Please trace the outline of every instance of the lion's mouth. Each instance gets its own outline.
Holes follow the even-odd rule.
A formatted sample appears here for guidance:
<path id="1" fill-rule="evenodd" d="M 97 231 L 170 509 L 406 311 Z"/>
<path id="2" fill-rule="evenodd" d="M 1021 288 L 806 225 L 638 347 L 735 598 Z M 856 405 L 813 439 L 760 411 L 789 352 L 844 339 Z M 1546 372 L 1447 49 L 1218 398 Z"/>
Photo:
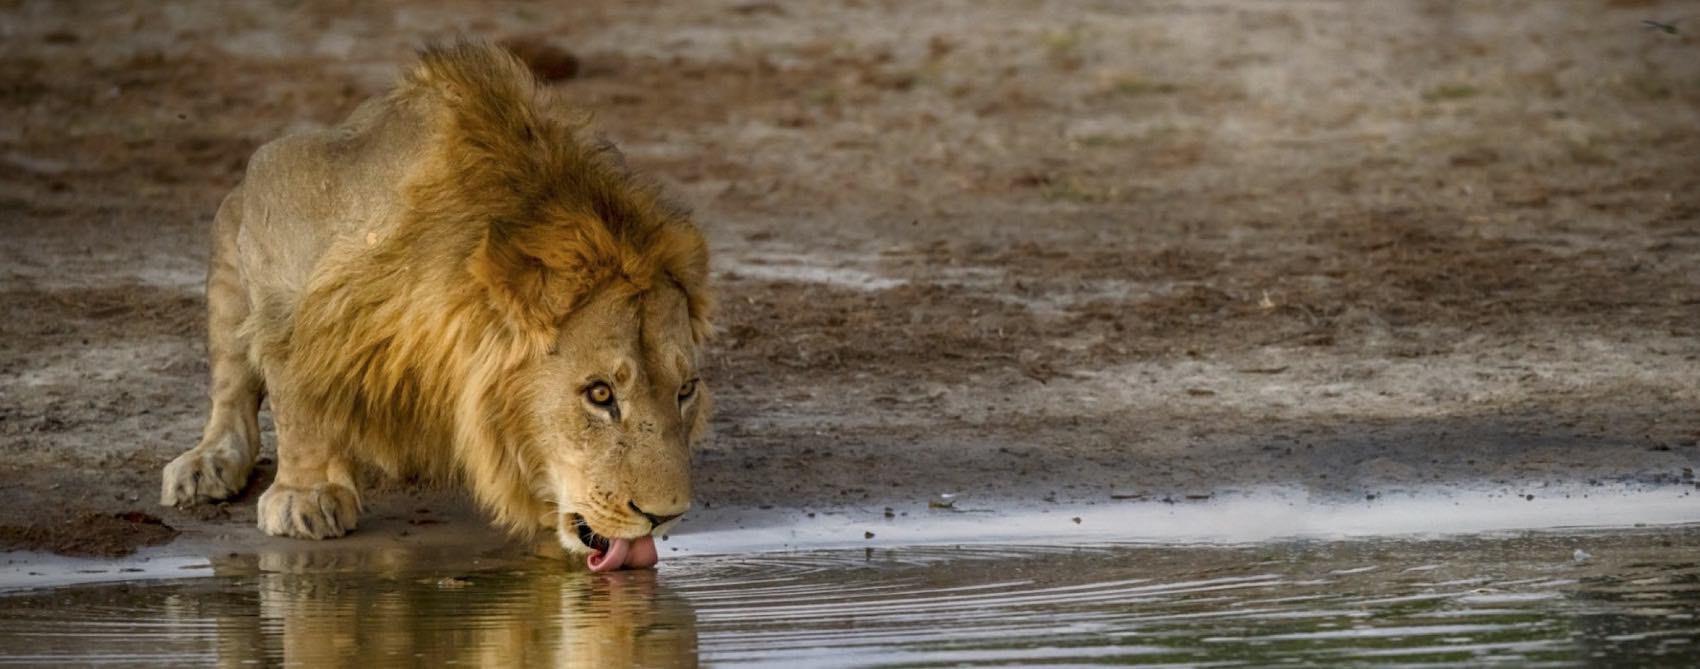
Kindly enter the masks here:
<path id="1" fill-rule="evenodd" d="M 586 559 L 587 566 L 594 572 L 606 572 L 624 568 L 639 569 L 653 567 L 658 561 L 658 554 L 652 537 L 645 535 L 634 539 L 608 538 L 593 531 L 586 520 L 577 514 L 571 514 L 571 524 L 579 541 L 592 552 Z"/>
<path id="2" fill-rule="evenodd" d="M 609 548 L 609 540 L 591 530 L 588 524 L 583 517 L 573 513 L 573 526 L 579 539 L 582 544 L 593 551 L 604 552 Z"/>

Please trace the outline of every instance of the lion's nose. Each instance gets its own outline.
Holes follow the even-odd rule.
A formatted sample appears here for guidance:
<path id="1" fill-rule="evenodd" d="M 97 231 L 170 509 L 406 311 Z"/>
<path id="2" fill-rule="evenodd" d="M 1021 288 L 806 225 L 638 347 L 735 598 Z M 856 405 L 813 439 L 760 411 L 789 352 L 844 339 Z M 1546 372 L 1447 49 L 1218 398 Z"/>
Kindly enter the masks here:
<path id="1" fill-rule="evenodd" d="M 651 521 L 653 527 L 657 527 L 681 516 L 683 513 L 668 515 L 657 515 L 649 513 L 638 507 L 635 501 L 628 501 L 629 508 Z"/>

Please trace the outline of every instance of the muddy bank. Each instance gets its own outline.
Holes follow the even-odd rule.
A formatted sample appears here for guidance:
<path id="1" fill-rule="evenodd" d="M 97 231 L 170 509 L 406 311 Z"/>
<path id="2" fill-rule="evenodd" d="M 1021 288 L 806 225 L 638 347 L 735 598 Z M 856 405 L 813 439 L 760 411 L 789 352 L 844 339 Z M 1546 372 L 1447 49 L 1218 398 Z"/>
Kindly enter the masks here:
<path id="1" fill-rule="evenodd" d="M 1681 14 L 1679 2 L 1380 3 L 1370 7 L 1221 1 L 1131 8 L 1050 4 L 909 6 L 580 3 L 553 9 L 432 2 L 404 6 L 12 3 L 1 9 L 7 34 L 0 51 L 0 469 L 0 524 L 7 536 L 143 508 L 199 538 L 252 532 L 252 498 L 193 511 L 152 510 L 160 467 L 199 436 L 207 371 L 200 337 L 206 226 L 257 144 L 289 130 L 331 123 L 382 87 L 419 42 L 464 33 L 551 47 L 573 58 L 556 85 L 599 114 L 598 127 L 697 215 L 711 237 L 724 310 L 708 377 L 719 395 L 715 435 L 698 453 L 699 504 L 719 509 L 874 504 L 954 492 L 1030 500 L 1207 494 L 1284 483 L 1332 495 L 1368 495 L 1438 482 L 1472 482 L 1535 494 L 1547 483 L 1683 484 L 1700 458 L 1700 57 L 1694 32 L 1647 30 L 1642 21 Z M 455 496 L 397 483 L 377 489 L 378 513 L 403 519 Z"/>
<path id="2" fill-rule="evenodd" d="M 180 533 L 151 514 L 139 511 L 111 514 L 89 513 L 64 521 L 40 522 L 26 526 L 0 525 L 0 551 L 32 550 L 53 552 L 61 555 L 95 557 L 124 557 L 139 548 L 167 543 Z"/>

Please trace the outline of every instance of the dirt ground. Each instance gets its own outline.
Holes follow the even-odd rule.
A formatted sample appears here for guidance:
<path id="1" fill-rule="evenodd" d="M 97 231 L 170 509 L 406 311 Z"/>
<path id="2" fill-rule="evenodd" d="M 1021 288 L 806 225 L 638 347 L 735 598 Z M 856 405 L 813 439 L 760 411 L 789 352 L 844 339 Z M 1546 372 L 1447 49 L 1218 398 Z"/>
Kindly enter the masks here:
<path id="1" fill-rule="evenodd" d="M 1700 454 L 1700 21 L 1691 3 L 1624 0 L 1424 2 L 762 2 L 384 3 L 2 2 L 0 6 L 0 519 L 7 545 L 109 554 L 64 537 L 134 510 L 202 536 L 252 530 L 253 499 L 187 511 L 156 508 L 159 468 L 197 439 L 204 414 L 203 277 L 211 215 L 256 146 L 285 132 L 333 123 L 385 85 L 418 45 L 462 34 L 569 50 L 577 72 L 556 84 L 591 110 L 631 163 L 691 207 L 711 238 L 723 311 L 709 376 L 717 391 L 716 434 L 699 450 L 698 503 L 721 507 L 911 504 L 943 491 L 1006 500 L 1157 500 L 1282 484 L 1349 496 L 1464 482 L 1527 491 L 1556 482 L 1641 485 L 1690 482 Z M 391 487 L 374 495 L 379 507 L 408 508 L 423 493 Z M 140 543 L 157 539 L 159 525 L 135 521 Z"/>

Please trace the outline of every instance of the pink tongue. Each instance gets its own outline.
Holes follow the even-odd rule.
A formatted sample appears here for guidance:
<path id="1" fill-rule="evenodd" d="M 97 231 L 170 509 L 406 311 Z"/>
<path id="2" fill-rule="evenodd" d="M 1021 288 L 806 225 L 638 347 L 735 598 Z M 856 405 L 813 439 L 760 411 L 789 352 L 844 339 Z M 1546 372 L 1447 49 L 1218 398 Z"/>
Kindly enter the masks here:
<path id="1" fill-rule="evenodd" d="M 652 536 L 643 536 L 636 539 L 612 539 L 606 551 L 592 553 L 587 559 L 587 565 L 593 572 L 605 572 L 617 570 L 623 567 L 638 569 L 653 567 L 659 560 Z"/>
<path id="2" fill-rule="evenodd" d="M 587 559 L 587 566 L 594 572 L 606 572 L 618 569 L 624 565 L 631 541 L 627 539 L 611 539 L 606 552 L 593 552 Z"/>
<path id="3" fill-rule="evenodd" d="M 626 558 L 625 564 L 626 568 L 640 569 L 653 567 L 659 560 L 653 537 L 646 535 L 632 540 L 630 550 Z"/>

